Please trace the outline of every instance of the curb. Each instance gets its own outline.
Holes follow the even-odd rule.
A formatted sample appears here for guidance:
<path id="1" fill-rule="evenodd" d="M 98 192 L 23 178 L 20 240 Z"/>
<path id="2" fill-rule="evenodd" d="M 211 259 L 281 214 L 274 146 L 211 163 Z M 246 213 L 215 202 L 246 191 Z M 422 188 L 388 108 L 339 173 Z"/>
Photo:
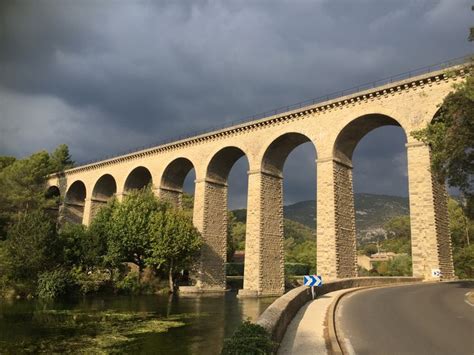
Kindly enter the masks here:
<path id="1" fill-rule="evenodd" d="M 355 288 L 342 293 L 334 300 L 328 309 L 326 316 L 326 323 L 325 321 L 326 328 L 324 333 L 327 350 L 329 355 L 336 355 L 351 354 L 346 348 L 343 341 L 338 337 L 338 333 L 336 325 L 336 310 L 339 303 L 343 297 L 349 294 L 357 292 L 371 289 L 382 288 L 387 288 L 413 285 L 420 284 L 434 283 L 438 283 L 440 281 L 429 282 L 423 281 L 425 282 L 417 282 L 408 284 L 404 283 L 400 283 L 389 285 L 385 285 L 367 286 Z"/>

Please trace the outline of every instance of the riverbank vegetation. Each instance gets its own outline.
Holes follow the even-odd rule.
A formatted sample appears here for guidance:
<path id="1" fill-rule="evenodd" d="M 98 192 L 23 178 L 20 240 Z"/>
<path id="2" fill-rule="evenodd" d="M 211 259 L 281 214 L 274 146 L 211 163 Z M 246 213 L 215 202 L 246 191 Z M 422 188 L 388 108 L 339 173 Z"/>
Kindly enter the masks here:
<path id="1" fill-rule="evenodd" d="M 120 202 L 114 199 L 100 209 L 89 227 L 58 222 L 54 207 L 60 202 L 45 195 L 45 179 L 48 174 L 68 168 L 73 165 L 66 146 L 60 146 L 54 153 L 40 152 L 22 160 L 6 157 L 0 158 L 0 201 L 1 205 L 0 224 L 0 297 L 28 297 L 57 298 L 77 294 L 100 292 L 133 293 L 165 290 L 174 291 L 177 277 L 180 271 L 192 264 L 201 246 L 200 236 L 188 216 L 156 198 L 150 189 L 132 191 Z"/>

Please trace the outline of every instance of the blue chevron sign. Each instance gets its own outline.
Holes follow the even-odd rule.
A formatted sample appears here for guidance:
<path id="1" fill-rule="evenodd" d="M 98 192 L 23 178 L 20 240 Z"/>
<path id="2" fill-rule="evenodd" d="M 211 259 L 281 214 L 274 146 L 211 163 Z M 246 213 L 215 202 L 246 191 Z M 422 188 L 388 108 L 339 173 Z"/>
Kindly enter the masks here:
<path id="1" fill-rule="evenodd" d="M 307 286 L 317 286 L 319 287 L 323 285 L 322 277 L 318 275 L 305 275 L 304 278 L 304 285 Z"/>

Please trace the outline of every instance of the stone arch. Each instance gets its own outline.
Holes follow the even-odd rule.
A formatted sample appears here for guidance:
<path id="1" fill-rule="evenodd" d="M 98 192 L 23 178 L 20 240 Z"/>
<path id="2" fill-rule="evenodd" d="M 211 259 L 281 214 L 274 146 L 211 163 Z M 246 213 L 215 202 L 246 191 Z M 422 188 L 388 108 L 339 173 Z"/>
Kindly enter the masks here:
<path id="1" fill-rule="evenodd" d="M 48 199 L 55 198 L 59 198 L 60 196 L 60 190 L 58 186 L 54 185 L 48 187 L 45 193 L 45 197 Z"/>
<path id="2" fill-rule="evenodd" d="M 234 146 L 227 146 L 214 153 L 207 165 L 205 179 L 197 180 L 196 187 L 196 203 L 198 203 L 195 213 L 195 221 L 202 234 L 204 240 L 204 244 L 201 250 L 201 270 L 199 284 L 200 288 L 208 288 L 222 290 L 226 288 L 225 265 L 227 250 L 228 210 L 228 180 L 229 174 L 232 168 L 237 161 L 244 156 L 247 156 L 243 150 Z M 203 206 L 202 210 L 198 206 Z M 248 157 L 247 162 L 249 164 Z"/>
<path id="3" fill-rule="evenodd" d="M 91 202 L 90 217 L 90 221 L 94 218 L 100 208 L 106 204 L 110 199 L 114 197 L 117 192 L 117 184 L 113 176 L 109 174 L 104 174 L 96 182 L 92 191 Z"/>
<path id="4" fill-rule="evenodd" d="M 226 184 L 230 172 L 235 163 L 243 156 L 246 156 L 245 152 L 241 149 L 237 147 L 233 146 L 229 146 L 221 149 L 213 155 L 207 167 L 206 174 L 206 179 L 221 184 Z"/>
<path id="5" fill-rule="evenodd" d="M 357 117 L 349 122 L 338 132 L 332 148 L 332 156 L 318 162 L 318 194 L 327 196 L 318 201 L 317 213 L 318 229 L 318 239 L 317 258 L 328 261 L 327 254 L 331 252 L 333 265 L 329 268 L 327 263 L 318 263 L 318 272 L 328 274 L 330 278 L 336 278 L 354 277 L 358 275 L 357 266 L 355 208 L 354 202 L 352 160 L 354 152 L 358 144 L 367 134 L 376 129 L 385 126 L 396 126 L 401 128 L 407 141 L 407 133 L 400 121 L 386 114 L 371 113 Z M 334 215 L 334 219 L 327 219 L 328 213 Z"/>
<path id="6" fill-rule="evenodd" d="M 402 128 L 407 137 L 406 131 L 400 123 L 400 122 L 389 115 L 372 113 L 360 116 L 352 120 L 341 129 L 336 138 L 333 148 L 333 154 L 334 158 L 345 164 L 350 165 L 352 164 L 352 159 L 353 153 L 358 143 L 370 132 L 383 126 L 397 126 Z"/>
<path id="7" fill-rule="evenodd" d="M 252 213 L 248 215 L 247 244 L 252 245 L 254 250 L 260 250 L 259 253 L 252 253 L 245 265 L 244 287 L 243 294 L 255 295 L 278 295 L 284 293 L 285 289 L 284 266 L 284 237 L 283 214 L 283 171 L 286 160 L 293 150 L 304 143 L 311 142 L 317 155 L 315 143 L 305 134 L 294 132 L 288 132 L 273 139 L 266 148 L 262 156 L 259 171 L 250 172 L 249 181 L 249 190 L 256 190 L 255 196 L 249 197 L 249 210 L 253 209 Z"/>
<path id="8" fill-rule="evenodd" d="M 138 166 L 131 171 L 127 177 L 124 186 L 124 192 L 136 189 L 142 189 L 153 183 L 152 178 L 151 172 L 147 168 L 142 166 Z"/>
<path id="9" fill-rule="evenodd" d="M 85 201 L 86 197 L 86 186 L 81 180 L 77 180 L 71 184 L 66 193 L 64 203 L 64 218 L 66 222 L 74 223 L 78 224 L 83 222 Z"/>
<path id="10" fill-rule="evenodd" d="M 161 178 L 159 189 L 159 197 L 162 199 L 167 201 L 180 208 L 182 207 L 182 198 L 184 181 L 191 170 L 195 168 L 193 163 L 187 158 L 183 157 L 179 157 L 170 162 L 165 169 Z"/>
<path id="11" fill-rule="evenodd" d="M 307 136 L 301 133 L 293 132 L 288 132 L 274 139 L 265 150 L 261 164 L 261 171 L 278 176 L 282 176 L 284 164 L 289 154 L 298 146 L 307 142 L 312 142 Z M 317 149 L 313 142 L 315 150 Z"/>

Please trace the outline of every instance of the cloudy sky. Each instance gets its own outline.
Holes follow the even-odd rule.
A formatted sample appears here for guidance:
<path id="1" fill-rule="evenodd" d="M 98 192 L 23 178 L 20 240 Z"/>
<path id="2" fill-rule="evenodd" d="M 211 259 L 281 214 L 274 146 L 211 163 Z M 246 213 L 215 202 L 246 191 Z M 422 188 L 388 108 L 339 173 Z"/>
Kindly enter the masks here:
<path id="1" fill-rule="evenodd" d="M 467 41 L 468 29 L 474 22 L 471 0 L 400 0 L 226 1 L 164 1 L 42 0 L 16 1 L 2 0 L 0 4 L 0 154 L 22 157 L 41 149 L 51 150 L 60 143 L 68 144 L 74 159 L 79 162 L 117 153 L 197 130 L 206 129 L 273 108 L 297 102 L 473 52 L 473 44 Z M 402 195 L 407 195 L 405 137 L 399 128 L 381 128 L 367 135 L 357 148 L 354 158 L 354 191 Z M 285 203 L 315 198 L 315 151 L 307 144 L 294 151 L 285 165 Z M 231 207 L 239 207 L 245 205 L 245 175 L 246 161 L 238 162 L 230 177 Z"/>

